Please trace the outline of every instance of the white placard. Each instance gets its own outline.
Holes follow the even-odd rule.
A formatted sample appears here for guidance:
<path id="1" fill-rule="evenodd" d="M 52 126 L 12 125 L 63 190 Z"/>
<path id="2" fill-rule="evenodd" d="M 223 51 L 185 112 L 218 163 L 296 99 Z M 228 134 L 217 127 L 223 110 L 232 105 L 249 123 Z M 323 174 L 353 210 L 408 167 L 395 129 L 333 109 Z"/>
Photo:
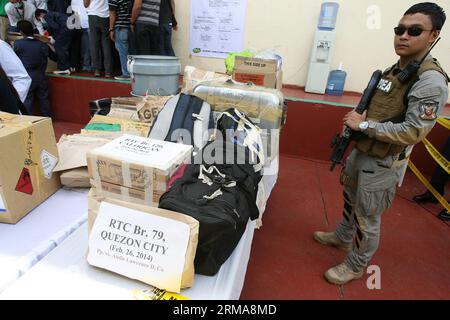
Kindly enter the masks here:
<path id="1" fill-rule="evenodd" d="M 106 202 L 102 202 L 89 239 L 89 253 L 87 259 L 91 265 L 106 269 L 168 291 L 180 293 L 181 282 L 190 231 L 189 225 L 178 221 L 138 211 Z"/>
<path id="2" fill-rule="evenodd" d="M 247 0 L 196 0 L 191 2 L 190 54 L 201 56 L 225 58 L 229 52 L 239 52 L 243 51 L 244 35 L 245 20 L 247 4 Z"/>
<path id="3" fill-rule="evenodd" d="M 163 141 L 131 135 L 123 135 L 123 136 L 112 141 L 99 148 L 95 149 L 94 152 L 96 155 L 109 156 L 115 158 L 119 156 L 122 161 L 125 161 L 140 164 L 162 170 L 166 170 L 171 167 L 173 163 L 184 157 L 192 152 L 192 146 L 181 144 Z"/>
<path id="4" fill-rule="evenodd" d="M 52 173 L 58 162 L 58 158 L 54 156 L 45 150 L 42 150 L 41 155 L 41 163 L 44 174 L 44 175 L 47 179 L 51 179 Z"/>

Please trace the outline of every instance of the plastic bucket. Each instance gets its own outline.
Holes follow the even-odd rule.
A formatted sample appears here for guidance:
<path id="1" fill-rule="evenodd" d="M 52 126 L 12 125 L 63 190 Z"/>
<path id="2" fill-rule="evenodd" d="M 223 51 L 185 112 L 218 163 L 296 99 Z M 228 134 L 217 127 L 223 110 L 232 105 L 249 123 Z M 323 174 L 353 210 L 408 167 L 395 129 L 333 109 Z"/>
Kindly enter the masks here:
<path id="1" fill-rule="evenodd" d="M 128 70 L 131 76 L 132 91 L 132 95 L 136 96 L 153 95 L 172 95 L 177 93 L 179 89 L 179 78 L 181 71 L 180 61 L 178 57 L 166 56 L 138 55 L 129 55 L 127 65 Z"/>

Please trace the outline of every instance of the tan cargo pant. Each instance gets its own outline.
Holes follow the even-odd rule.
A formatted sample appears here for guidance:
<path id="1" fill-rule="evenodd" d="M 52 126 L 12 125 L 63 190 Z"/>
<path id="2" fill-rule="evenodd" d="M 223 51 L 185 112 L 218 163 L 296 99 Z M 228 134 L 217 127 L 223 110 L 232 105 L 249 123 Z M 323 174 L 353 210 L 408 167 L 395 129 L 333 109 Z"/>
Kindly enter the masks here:
<path id="1" fill-rule="evenodd" d="M 345 243 L 353 243 L 352 249 L 347 256 L 344 261 L 353 271 L 358 272 L 364 269 L 378 248 L 380 234 L 381 214 L 390 207 L 394 198 L 396 187 L 400 177 L 401 167 L 396 164 L 393 157 L 390 156 L 382 160 L 368 156 L 355 149 L 354 148 L 348 158 L 341 174 L 341 182 L 344 186 L 344 202 L 343 219 L 338 225 L 336 229 L 336 234 L 339 239 Z"/>
<path id="2" fill-rule="evenodd" d="M 6 41 L 7 32 L 9 27 L 9 21 L 7 17 L 1 16 L 0 17 L 0 38 L 5 41 Z"/>

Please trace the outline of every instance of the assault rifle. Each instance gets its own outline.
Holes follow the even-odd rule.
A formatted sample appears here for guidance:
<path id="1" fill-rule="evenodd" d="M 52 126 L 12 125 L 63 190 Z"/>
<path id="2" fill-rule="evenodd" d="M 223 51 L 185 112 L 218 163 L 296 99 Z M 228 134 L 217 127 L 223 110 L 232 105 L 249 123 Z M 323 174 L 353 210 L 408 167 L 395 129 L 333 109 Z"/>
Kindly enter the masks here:
<path id="1" fill-rule="evenodd" d="M 346 126 L 341 135 L 337 134 L 332 140 L 331 146 L 333 149 L 330 159 L 332 162 L 330 170 L 333 171 L 336 165 L 342 163 L 342 159 L 350 143 L 355 137 L 355 131 Z M 365 90 L 364 91 L 360 101 L 354 110 L 354 111 L 361 115 L 367 108 L 375 92 L 379 82 L 382 76 L 382 70 L 376 70 L 372 75 L 370 80 Z"/>

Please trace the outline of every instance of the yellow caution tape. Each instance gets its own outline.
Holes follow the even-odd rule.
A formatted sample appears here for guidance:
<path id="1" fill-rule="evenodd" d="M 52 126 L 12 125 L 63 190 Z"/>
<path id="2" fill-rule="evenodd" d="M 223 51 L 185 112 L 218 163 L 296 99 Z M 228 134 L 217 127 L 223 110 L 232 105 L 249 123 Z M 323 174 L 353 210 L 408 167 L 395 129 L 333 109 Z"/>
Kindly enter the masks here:
<path id="1" fill-rule="evenodd" d="M 443 126 L 447 129 L 449 129 L 450 131 L 450 120 L 447 119 L 442 117 L 438 117 L 437 122 Z"/>
<path id="2" fill-rule="evenodd" d="M 426 148 L 435 161 L 449 174 L 450 174 L 450 164 L 448 160 L 440 154 L 432 144 L 426 139 L 424 139 L 423 142 Z"/>
<path id="3" fill-rule="evenodd" d="M 179 294 L 168 292 L 165 290 L 155 288 L 147 290 L 133 290 L 133 294 L 135 299 L 138 300 L 190 300 L 190 299 L 186 297 Z"/>
<path id="4" fill-rule="evenodd" d="M 425 186 L 434 196 L 444 208 L 448 211 L 450 210 L 450 206 L 448 202 L 440 195 L 428 181 L 417 168 L 410 160 L 408 164 L 409 167 L 414 173 L 417 177 Z"/>

